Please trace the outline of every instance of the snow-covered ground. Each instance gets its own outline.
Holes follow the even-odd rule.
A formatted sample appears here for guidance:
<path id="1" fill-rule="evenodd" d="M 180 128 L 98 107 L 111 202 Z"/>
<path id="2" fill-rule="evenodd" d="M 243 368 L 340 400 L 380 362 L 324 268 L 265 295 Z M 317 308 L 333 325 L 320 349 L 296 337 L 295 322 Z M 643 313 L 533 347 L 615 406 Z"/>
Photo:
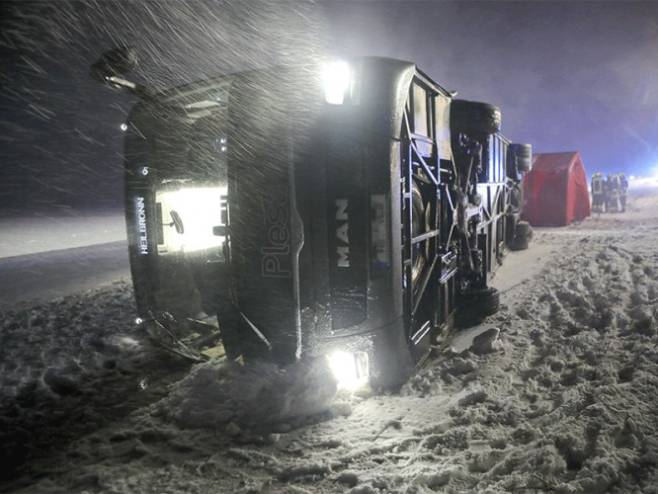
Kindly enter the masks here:
<path id="1" fill-rule="evenodd" d="M 0 310 L 14 307 L 19 304 L 24 306 L 90 289 L 116 281 L 129 279 L 128 250 L 126 242 L 126 228 L 123 213 L 110 211 L 87 213 L 56 211 L 48 214 L 36 213 L 22 216 L 0 217 L 0 300 Z"/>
<path id="2" fill-rule="evenodd" d="M 34 213 L 30 215 L 6 217 L 0 217 L 0 258 L 26 255 L 57 250 L 67 249 L 126 240 L 126 231 L 125 220 L 122 212 L 102 212 L 83 214 L 71 212 L 70 214 L 55 213 L 46 215 Z"/>
<path id="3" fill-rule="evenodd" d="M 127 243 L 123 241 L 113 242 L 4 258 L 0 258 L 0 310 L 19 307 L 28 307 L 39 301 L 45 301 L 91 289 L 119 280 L 130 280 L 130 275 Z"/>
<path id="4" fill-rule="evenodd" d="M 463 334 L 441 344 L 439 352 L 396 395 L 339 396 L 327 412 L 305 418 L 294 415 L 331 395 L 321 368 L 304 373 L 315 386 L 267 366 L 230 368 L 215 362 L 171 370 L 175 362 L 159 354 L 131 330 L 132 301 L 129 286 L 124 282 L 24 310 L 3 313 L 0 345 L 2 393 L 1 437 L 4 467 L 13 462 L 17 477 L 4 485 L 7 491 L 26 493 L 95 492 L 120 493 L 300 493 L 559 492 L 564 493 L 635 492 L 658 493 L 658 338 L 656 325 L 658 297 L 658 197 L 634 199 L 626 213 L 597 216 L 567 228 L 538 230 L 531 250 L 509 255 L 495 282 L 502 292 L 502 310 L 469 335 L 477 335 L 470 350 L 463 351 Z M 312 390 L 278 396 L 276 389 Z M 20 469 L 15 456 L 33 457 Z"/>

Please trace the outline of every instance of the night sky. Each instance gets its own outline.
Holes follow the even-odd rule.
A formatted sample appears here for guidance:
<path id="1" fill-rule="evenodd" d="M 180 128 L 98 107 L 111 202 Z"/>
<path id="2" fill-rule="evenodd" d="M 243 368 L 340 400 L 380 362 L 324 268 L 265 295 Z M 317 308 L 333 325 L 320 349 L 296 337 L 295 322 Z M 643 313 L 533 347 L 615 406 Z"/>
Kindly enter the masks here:
<path id="1" fill-rule="evenodd" d="M 134 100 L 131 96 L 111 91 L 88 78 L 88 67 L 101 52 L 119 44 L 135 44 L 145 62 L 134 77 L 159 88 L 229 71 L 278 63 L 290 63 L 332 52 L 338 55 L 383 55 L 414 61 L 440 84 L 457 91 L 462 98 L 486 101 L 499 105 L 503 112 L 503 132 L 514 141 L 532 143 L 537 151 L 581 150 L 588 171 L 624 171 L 629 174 L 648 174 L 658 162 L 658 2 L 320 2 L 313 4 L 294 2 L 129 2 L 125 1 L 61 2 L 1 2 L 0 7 L 0 157 L 0 214 L 13 214 L 19 210 L 60 209 L 92 209 L 120 207 L 122 199 L 121 124 Z"/>
<path id="2" fill-rule="evenodd" d="M 492 102 L 500 106 L 503 113 L 503 132 L 515 141 L 532 142 L 538 152 L 580 150 L 590 173 L 596 170 L 645 173 L 658 165 L 658 2 L 557 2 L 361 3 L 357 4 L 339 3 L 333 23 L 343 34 L 338 43 L 347 52 L 377 53 L 413 60 L 440 83 L 459 92 L 459 97 Z"/>

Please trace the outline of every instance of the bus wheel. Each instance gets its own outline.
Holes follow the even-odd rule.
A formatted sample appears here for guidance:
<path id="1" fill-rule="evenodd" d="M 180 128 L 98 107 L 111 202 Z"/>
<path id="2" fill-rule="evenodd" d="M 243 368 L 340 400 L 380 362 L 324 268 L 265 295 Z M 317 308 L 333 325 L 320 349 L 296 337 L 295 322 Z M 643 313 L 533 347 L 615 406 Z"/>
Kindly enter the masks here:
<path id="1" fill-rule="evenodd" d="M 528 248 L 530 239 L 532 238 L 533 232 L 531 227 L 527 221 L 519 221 L 516 225 L 514 238 L 511 243 L 510 248 L 512 250 L 524 250 Z"/>
<path id="2" fill-rule="evenodd" d="M 500 304 L 500 298 L 498 290 L 492 287 L 488 287 L 483 289 L 473 290 L 460 294 L 459 300 L 455 317 L 455 325 L 462 328 L 474 326 L 480 323 L 487 317 L 497 312 Z"/>
<path id="3" fill-rule="evenodd" d="M 456 99 L 451 102 L 450 116 L 451 122 L 451 127 L 460 132 L 468 134 L 494 134 L 500 130 L 501 122 L 501 110 L 495 106 L 486 103 L 461 100 Z"/>
<path id="4" fill-rule="evenodd" d="M 412 233 L 412 237 L 415 237 L 430 230 L 430 219 L 428 215 L 429 210 L 424 203 L 420 189 L 414 179 L 411 186 L 412 200 L 412 223 L 411 227 Z M 413 252 L 413 259 L 411 283 L 412 290 L 415 290 L 429 258 L 429 244 L 425 243 L 424 249 L 421 243 L 414 245 Z M 406 215 L 406 207 L 403 207 L 402 214 Z"/>
<path id="5" fill-rule="evenodd" d="M 516 166 L 518 172 L 527 172 L 530 170 L 532 163 L 532 144 L 523 144 L 515 143 L 509 145 L 509 151 L 516 159 Z"/>
<path id="6" fill-rule="evenodd" d="M 529 247 L 529 243 L 528 238 L 524 237 L 516 237 L 512 242 L 510 246 L 511 251 L 516 251 L 525 250 Z"/>

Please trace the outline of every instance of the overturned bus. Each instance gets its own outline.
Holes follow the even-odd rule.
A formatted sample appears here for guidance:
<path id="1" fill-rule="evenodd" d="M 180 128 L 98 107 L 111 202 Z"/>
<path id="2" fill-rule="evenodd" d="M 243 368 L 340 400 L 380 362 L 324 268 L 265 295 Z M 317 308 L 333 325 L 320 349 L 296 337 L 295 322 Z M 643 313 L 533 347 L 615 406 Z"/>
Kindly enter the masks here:
<path id="1" fill-rule="evenodd" d="M 524 249 L 531 233 L 528 224 L 519 220 L 522 203 L 519 181 L 532 162 L 530 145 L 512 144 L 500 134 L 500 111 L 495 106 L 457 99 L 410 62 L 372 57 L 326 63 L 315 67 L 278 67 L 231 74 L 157 92 L 122 79 L 134 56 L 126 49 L 107 53 L 92 69 L 92 74 L 112 86 L 126 88 L 141 96 L 125 124 L 125 199 L 130 258 L 140 324 L 175 351 L 193 358 L 204 347 L 222 344 L 228 358 L 271 358 L 282 366 L 306 357 L 328 356 L 340 385 L 349 386 L 368 381 L 377 386 L 396 385 L 427 357 L 438 334 L 453 326 L 474 324 L 498 309 L 498 293 L 487 285 L 508 248 Z"/>

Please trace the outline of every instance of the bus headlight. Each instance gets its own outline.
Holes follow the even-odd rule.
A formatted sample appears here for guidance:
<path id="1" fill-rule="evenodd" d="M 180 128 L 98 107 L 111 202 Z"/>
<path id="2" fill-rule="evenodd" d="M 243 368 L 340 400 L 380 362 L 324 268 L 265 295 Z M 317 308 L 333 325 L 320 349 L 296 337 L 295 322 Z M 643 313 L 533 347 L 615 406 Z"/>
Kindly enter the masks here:
<path id="1" fill-rule="evenodd" d="M 343 104 L 346 95 L 352 83 L 352 74 L 349 64 L 344 61 L 334 61 L 325 64 L 322 68 L 322 74 L 321 74 L 325 100 L 328 104 L 337 105 Z"/>
<path id="2" fill-rule="evenodd" d="M 369 375 L 369 369 L 368 354 L 364 352 L 356 352 L 354 353 L 342 351 L 335 351 L 328 355 L 329 366 L 337 382 L 338 389 L 355 390 L 367 384 Z"/>

